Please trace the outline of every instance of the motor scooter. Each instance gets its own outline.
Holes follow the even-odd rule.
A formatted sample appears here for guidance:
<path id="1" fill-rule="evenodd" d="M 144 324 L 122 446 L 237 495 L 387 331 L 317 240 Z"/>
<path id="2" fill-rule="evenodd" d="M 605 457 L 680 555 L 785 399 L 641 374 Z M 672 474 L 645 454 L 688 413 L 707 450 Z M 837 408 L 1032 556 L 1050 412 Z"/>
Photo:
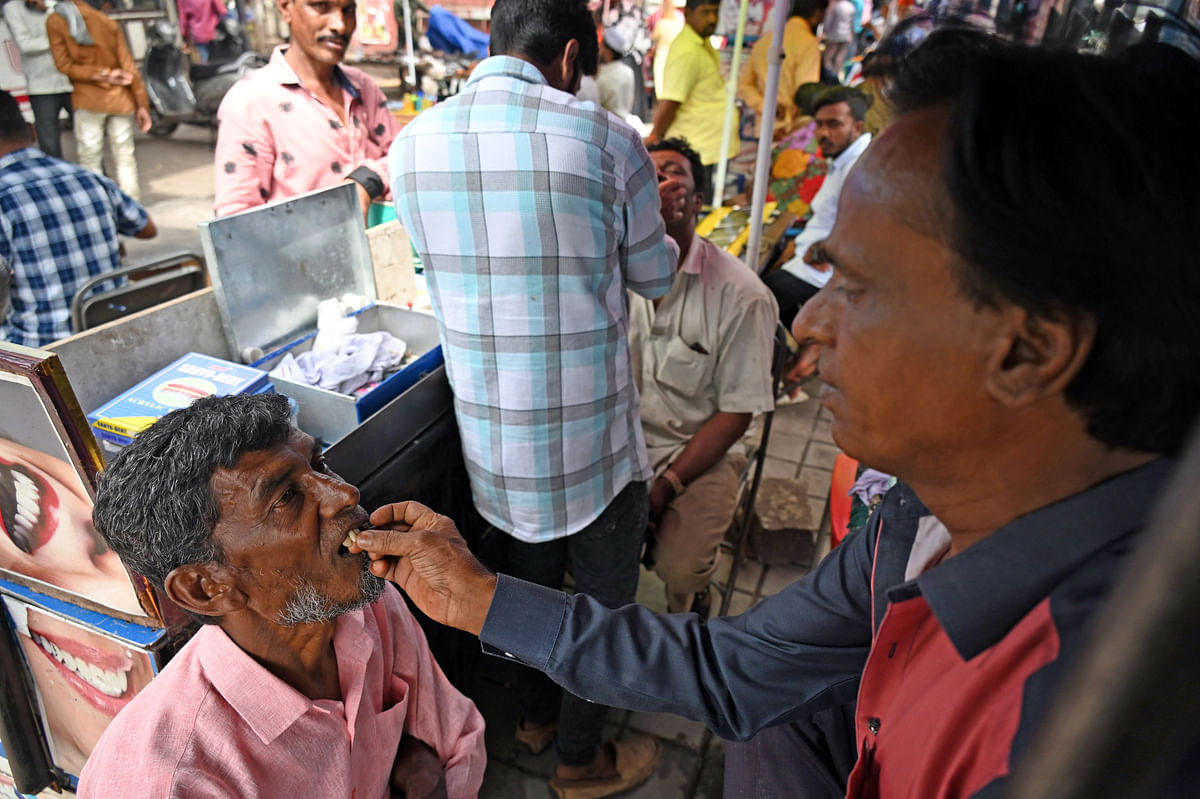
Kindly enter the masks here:
<path id="1" fill-rule="evenodd" d="M 247 73 L 265 65 L 266 61 L 256 53 L 245 51 L 236 22 L 224 18 L 218 25 L 210 62 L 206 64 L 192 64 L 178 43 L 177 28 L 167 20 L 159 20 L 148 27 L 143 75 L 150 102 L 151 134 L 162 137 L 169 136 L 181 124 L 190 124 L 216 131 L 218 107 L 229 88 Z"/>

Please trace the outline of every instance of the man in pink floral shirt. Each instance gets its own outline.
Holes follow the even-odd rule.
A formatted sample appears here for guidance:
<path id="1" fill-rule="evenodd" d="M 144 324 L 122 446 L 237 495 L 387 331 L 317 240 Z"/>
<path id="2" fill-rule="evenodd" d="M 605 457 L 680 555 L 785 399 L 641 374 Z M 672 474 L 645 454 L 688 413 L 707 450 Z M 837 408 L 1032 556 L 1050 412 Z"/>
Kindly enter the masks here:
<path id="1" fill-rule="evenodd" d="M 227 13 L 223 0 L 178 0 L 177 5 L 180 24 L 180 35 L 196 52 L 200 63 L 208 63 L 211 45 L 216 37 L 216 32 L 219 22 Z"/>
<path id="2" fill-rule="evenodd" d="M 386 107 L 386 99 L 377 85 L 362 70 L 340 65 L 356 25 L 354 0 L 278 0 L 280 12 L 292 31 L 290 45 L 276 49 L 268 65 L 232 87 L 218 110 L 220 124 L 216 148 L 215 215 L 223 216 L 350 180 L 357 183 L 364 212 L 370 200 L 388 196 L 387 152 L 400 127 Z"/>

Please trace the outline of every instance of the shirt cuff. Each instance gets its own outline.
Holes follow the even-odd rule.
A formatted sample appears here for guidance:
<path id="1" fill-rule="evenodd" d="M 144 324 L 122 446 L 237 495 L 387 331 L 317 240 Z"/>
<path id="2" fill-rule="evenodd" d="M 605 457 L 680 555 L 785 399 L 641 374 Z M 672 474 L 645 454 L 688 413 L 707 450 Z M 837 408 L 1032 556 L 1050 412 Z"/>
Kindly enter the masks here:
<path id="1" fill-rule="evenodd" d="M 564 593 L 499 573 L 492 602 L 479 637 L 486 653 L 520 661 L 539 669 L 543 668 L 549 661 L 569 606 L 569 597 Z"/>
<path id="2" fill-rule="evenodd" d="M 367 191 L 370 198 L 374 200 L 382 196 L 385 192 L 386 188 L 382 179 L 376 172 L 365 166 L 360 166 L 352 171 L 347 177 L 352 180 L 358 183 Z"/>

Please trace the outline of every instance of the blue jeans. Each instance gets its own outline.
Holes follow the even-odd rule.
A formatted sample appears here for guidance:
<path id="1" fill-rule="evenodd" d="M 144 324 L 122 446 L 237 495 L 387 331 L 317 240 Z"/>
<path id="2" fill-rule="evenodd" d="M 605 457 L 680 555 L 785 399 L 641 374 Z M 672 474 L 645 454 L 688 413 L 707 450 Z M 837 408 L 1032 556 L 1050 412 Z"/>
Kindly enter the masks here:
<path id="1" fill-rule="evenodd" d="M 823 709 L 806 720 L 763 729 L 745 742 L 725 742 L 724 795 L 726 799 L 840 799 L 845 795 L 847 778 L 857 759 L 856 737 L 854 720 L 855 702 Z"/>
<path id="2" fill-rule="evenodd" d="M 577 592 L 590 595 L 607 607 L 616 608 L 631 603 L 636 595 L 642 546 L 648 518 L 648 492 L 645 482 L 633 482 L 620 492 L 598 518 L 582 530 L 570 536 L 536 544 L 509 538 L 508 571 L 509 575 L 557 589 L 561 587 L 569 560 Z M 555 745 L 559 762 L 568 766 L 587 766 L 595 757 L 607 718 L 608 707 L 583 700 L 563 690 L 542 672 L 520 666 L 516 681 L 525 722 L 538 725 L 558 718 Z"/>

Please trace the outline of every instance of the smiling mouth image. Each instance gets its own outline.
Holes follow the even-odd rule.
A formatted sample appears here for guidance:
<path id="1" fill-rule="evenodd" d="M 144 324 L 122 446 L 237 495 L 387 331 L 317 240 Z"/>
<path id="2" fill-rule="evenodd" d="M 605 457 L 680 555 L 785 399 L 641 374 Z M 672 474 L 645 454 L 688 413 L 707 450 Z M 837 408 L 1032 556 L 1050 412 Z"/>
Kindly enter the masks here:
<path id="1" fill-rule="evenodd" d="M 43 480 L 19 464 L 10 464 L 0 459 L 0 526 L 18 548 L 27 553 L 31 553 L 48 542 L 54 531 L 59 500 L 53 489 Z"/>
<path id="2" fill-rule="evenodd" d="M 112 717 L 132 700 L 132 694 L 129 677 L 134 664 L 131 658 L 125 655 L 104 653 L 90 646 L 66 639 L 55 639 L 30 627 L 29 632 L 31 639 L 45 656 L 53 662 L 58 671 L 77 693 L 96 709 Z"/>

